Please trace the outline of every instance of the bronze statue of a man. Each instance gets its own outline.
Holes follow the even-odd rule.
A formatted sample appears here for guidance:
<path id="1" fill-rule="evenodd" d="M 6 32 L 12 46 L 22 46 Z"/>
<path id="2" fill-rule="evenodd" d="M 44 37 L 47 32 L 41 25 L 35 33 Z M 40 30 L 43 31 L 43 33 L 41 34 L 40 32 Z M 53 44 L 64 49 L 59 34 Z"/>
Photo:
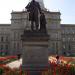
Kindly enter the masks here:
<path id="1" fill-rule="evenodd" d="M 40 11 L 41 14 L 41 9 L 39 3 L 34 0 L 32 0 L 26 7 L 26 8 L 29 13 L 29 21 L 31 21 L 31 29 L 34 30 L 34 23 L 37 31 L 38 30 L 39 24 L 38 15 Z"/>

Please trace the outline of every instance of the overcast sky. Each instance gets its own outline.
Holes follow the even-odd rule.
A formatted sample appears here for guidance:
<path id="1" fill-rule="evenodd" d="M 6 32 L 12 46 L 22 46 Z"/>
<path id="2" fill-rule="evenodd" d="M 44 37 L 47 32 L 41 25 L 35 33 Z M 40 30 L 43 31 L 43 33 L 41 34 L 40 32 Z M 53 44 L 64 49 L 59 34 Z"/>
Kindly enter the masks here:
<path id="1" fill-rule="evenodd" d="M 51 11 L 60 11 L 61 13 L 61 23 L 71 24 L 75 24 L 75 7 L 74 9 L 75 5 L 75 0 L 44 0 L 45 7 Z M 22 11 L 25 7 L 29 1 L 30 0 L 0 0 L 0 24 L 3 23 L 11 23 L 10 18 L 11 20 L 11 14 L 12 10 L 15 11 Z"/>

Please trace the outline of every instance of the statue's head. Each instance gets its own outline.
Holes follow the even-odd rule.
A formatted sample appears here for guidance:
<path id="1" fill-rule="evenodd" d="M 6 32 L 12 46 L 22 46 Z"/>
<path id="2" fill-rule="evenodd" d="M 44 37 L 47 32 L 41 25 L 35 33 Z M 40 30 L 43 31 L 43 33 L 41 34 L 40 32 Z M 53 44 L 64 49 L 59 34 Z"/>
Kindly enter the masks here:
<path id="1" fill-rule="evenodd" d="M 34 2 L 36 0 L 31 0 Z"/>

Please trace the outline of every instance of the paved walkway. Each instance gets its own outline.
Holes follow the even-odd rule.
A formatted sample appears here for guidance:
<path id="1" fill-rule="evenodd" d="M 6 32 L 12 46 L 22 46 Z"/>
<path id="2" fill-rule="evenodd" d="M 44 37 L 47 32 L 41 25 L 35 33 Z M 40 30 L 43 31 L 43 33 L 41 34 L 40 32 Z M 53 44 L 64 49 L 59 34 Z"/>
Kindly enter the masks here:
<path id="1" fill-rule="evenodd" d="M 14 68 L 19 68 L 22 63 L 22 59 L 18 59 L 20 60 L 17 60 L 13 62 L 7 64 L 5 65 L 13 69 Z"/>

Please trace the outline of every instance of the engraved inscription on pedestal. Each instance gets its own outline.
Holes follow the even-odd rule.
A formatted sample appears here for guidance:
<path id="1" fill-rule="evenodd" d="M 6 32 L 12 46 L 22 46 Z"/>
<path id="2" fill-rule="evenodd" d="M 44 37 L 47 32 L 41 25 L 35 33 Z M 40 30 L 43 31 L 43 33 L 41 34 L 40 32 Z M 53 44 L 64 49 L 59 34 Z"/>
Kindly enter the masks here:
<path id="1" fill-rule="evenodd" d="M 35 47 L 33 48 L 28 46 L 28 47 L 24 49 L 26 50 L 22 52 L 24 52 L 24 57 L 25 61 L 22 63 L 27 64 L 34 64 L 38 65 L 39 64 L 43 64 L 48 63 L 48 54 L 47 50 L 46 52 L 47 48 L 39 47 Z"/>

